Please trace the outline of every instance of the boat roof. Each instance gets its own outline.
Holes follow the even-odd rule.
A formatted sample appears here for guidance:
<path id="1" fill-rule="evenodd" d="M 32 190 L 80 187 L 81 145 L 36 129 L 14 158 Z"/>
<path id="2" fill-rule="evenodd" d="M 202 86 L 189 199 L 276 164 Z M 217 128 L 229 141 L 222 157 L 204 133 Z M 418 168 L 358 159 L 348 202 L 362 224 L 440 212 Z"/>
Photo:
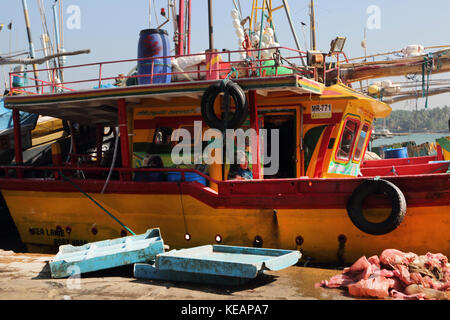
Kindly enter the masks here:
<path id="1" fill-rule="evenodd" d="M 324 90 L 321 97 L 325 97 L 328 99 L 346 99 L 351 101 L 356 100 L 358 104 L 368 110 L 373 114 L 375 118 L 384 118 L 390 115 L 392 108 L 387 104 L 370 96 L 366 95 L 351 88 L 340 83 L 335 85 L 328 87 Z"/>
<path id="2" fill-rule="evenodd" d="M 169 107 L 184 106 L 200 106 L 203 92 L 211 85 L 222 80 L 204 80 L 206 81 L 179 82 L 122 87 L 91 89 L 53 94 L 29 95 L 17 95 L 5 97 L 5 107 L 22 111 L 90 125 L 100 124 L 106 126 L 117 126 L 117 100 L 125 99 L 129 107 L 140 106 L 144 98 L 147 105 Z M 356 100 L 371 110 L 376 117 L 385 117 L 391 112 L 391 108 L 386 104 L 349 88 L 341 84 L 326 87 L 321 83 L 294 74 L 282 76 L 232 79 L 241 86 L 244 91 L 255 90 L 258 95 L 258 106 L 282 106 L 299 104 L 302 100 L 329 99 L 347 99 Z"/>
<path id="3" fill-rule="evenodd" d="M 144 99 L 151 105 L 163 105 L 168 107 L 186 105 L 200 105 L 203 92 L 211 85 L 219 80 L 207 81 L 195 81 L 191 82 L 156 84 L 121 87 L 84 90 L 54 94 L 30 95 L 18 95 L 5 97 L 5 107 L 38 114 L 86 124 L 102 124 L 108 126 L 117 125 L 117 100 L 125 99 L 129 105 L 137 105 Z M 302 95 L 321 95 L 324 89 L 324 84 L 296 75 L 259 78 L 248 78 L 232 79 L 246 91 L 255 89 L 259 95 L 266 96 L 270 94 L 283 92 L 287 93 L 286 98 L 295 101 Z"/>

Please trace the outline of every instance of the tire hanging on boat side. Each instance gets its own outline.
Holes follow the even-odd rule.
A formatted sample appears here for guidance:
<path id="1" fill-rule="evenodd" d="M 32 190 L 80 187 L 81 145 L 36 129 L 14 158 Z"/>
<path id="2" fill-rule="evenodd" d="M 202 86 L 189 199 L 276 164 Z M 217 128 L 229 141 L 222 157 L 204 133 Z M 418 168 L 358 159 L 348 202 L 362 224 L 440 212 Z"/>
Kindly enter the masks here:
<path id="1" fill-rule="evenodd" d="M 362 231 L 374 235 L 381 235 L 389 233 L 398 227 L 403 220 L 405 215 L 407 206 L 405 197 L 400 189 L 392 183 L 382 179 L 376 180 L 367 180 L 360 184 L 354 191 L 347 204 L 347 211 L 350 218 L 355 226 Z M 387 196 L 391 202 L 391 211 L 388 218 L 382 222 L 376 223 L 368 221 L 364 216 L 362 209 L 364 200 L 372 194 L 383 194 Z"/>
<path id="2" fill-rule="evenodd" d="M 231 81 L 226 81 L 225 83 L 219 82 L 212 85 L 207 88 L 203 95 L 201 103 L 201 111 L 203 119 L 209 127 L 221 130 L 228 129 L 235 129 L 240 127 L 246 119 L 248 114 L 248 103 L 244 92 L 239 85 Z M 227 93 L 234 101 L 236 110 L 230 119 L 227 121 L 218 118 L 214 111 L 214 101 L 221 92 Z"/>

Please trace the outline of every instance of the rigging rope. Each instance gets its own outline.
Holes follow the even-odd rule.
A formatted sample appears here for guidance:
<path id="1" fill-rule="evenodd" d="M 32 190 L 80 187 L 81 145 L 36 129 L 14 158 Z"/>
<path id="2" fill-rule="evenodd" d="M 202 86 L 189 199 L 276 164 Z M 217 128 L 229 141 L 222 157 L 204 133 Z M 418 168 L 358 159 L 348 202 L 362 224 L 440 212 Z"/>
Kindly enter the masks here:
<path id="1" fill-rule="evenodd" d="M 115 141 L 113 157 L 109 172 L 103 188 L 101 192 L 103 194 L 105 191 L 110 180 L 114 167 L 116 161 L 118 145 L 119 137 L 119 130 L 117 126 L 115 129 Z"/>
<path id="2" fill-rule="evenodd" d="M 64 181 L 68 182 L 79 191 L 89 199 L 106 213 L 110 216 L 124 228 L 133 235 L 137 235 L 134 232 L 125 225 L 117 218 L 115 216 L 102 206 L 94 199 L 85 192 L 69 178 L 64 175 L 62 171 L 60 169 L 60 173 L 63 178 Z"/>
<path id="3" fill-rule="evenodd" d="M 422 97 L 426 97 L 425 104 L 425 108 L 429 107 L 428 106 L 428 102 L 430 81 L 430 74 L 431 74 L 434 63 L 433 55 L 429 52 L 428 56 L 424 57 L 424 61 L 422 64 Z M 425 79 L 426 76 L 426 81 Z"/>
<path id="4" fill-rule="evenodd" d="M 188 231 L 187 221 L 186 220 L 184 207 L 183 200 L 183 195 L 182 191 L 181 184 L 180 182 L 177 182 L 178 188 L 179 186 L 180 198 L 181 208 L 183 219 L 184 226 L 185 232 L 185 236 L 188 235 L 190 235 Z"/>

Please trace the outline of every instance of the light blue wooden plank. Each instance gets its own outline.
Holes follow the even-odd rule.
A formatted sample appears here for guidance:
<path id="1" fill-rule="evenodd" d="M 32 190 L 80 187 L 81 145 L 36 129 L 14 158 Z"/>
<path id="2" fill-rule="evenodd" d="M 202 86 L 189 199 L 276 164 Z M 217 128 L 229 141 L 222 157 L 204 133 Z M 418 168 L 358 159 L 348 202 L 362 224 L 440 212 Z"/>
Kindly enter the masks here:
<path id="1" fill-rule="evenodd" d="M 208 245 L 194 248 L 179 250 L 174 250 L 157 256 L 156 261 L 156 268 L 159 270 L 165 270 L 205 274 L 212 274 L 224 276 L 251 278 L 256 277 L 258 273 L 265 269 L 274 270 L 279 270 L 288 267 L 297 263 L 301 255 L 299 251 L 256 248 L 242 247 Z"/>
<path id="2" fill-rule="evenodd" d="M 156 268 L 159 270 L 167 270 L 189 272 L 196 273 L 211 274 L 236 277 L 251 278 L 255 278 L 261 265 L 255 264 L 230 262 L 226 261 L 216 261 L 206 260 L 199 258 L 192 258 L 158 255 L 156 259 Z"/>
<path id="3" fill-rule="evenodd" d="M 274 258 L 270 256 L 254 255 L 247 254 L 249 255 L 217 252 L 212 252 L 208 254 L 207 254 L 202 257 L 202 259 L 206 260 L 215 261 L 224 261 L 240 263 L 263 263 L 263 262 Z"/>
<path id="4" fill-rule="evenodd" d="M 134 277 L 138 279 L 142 279 L 157 280 L 186 282 L 195 283 L 216 285 L 233 286 L 242 285 L 249 282 L 253 278 L 248 278 L 224 276 L 212 274 L 207 274 L 188 272 L 177 271 L 167 270 L 158 270 L 155 266 L 148 264 L 134 264 Z"/>
<path id="5" fill-rule="evenodd" d="M 59 252 L 50 263 L 50 269 L 53 278 L 61 278 L 68 277 L 72 275 L 101 270 L 142 262 L 147 262 L 156 258 L 156 255 L 164 252 L 164 245 L 160 235 L 159 229 L 150 229 L 145 234 L 120 238 L 119 239 L 107 240 L 91 243 L 81 246 L 73 246 L 69 245 L 61 246 Z"/>
<path id="6" fill-rule="evenodd" d="M 217 245 L 213 245 L 213 251 L 216 252 L 223 252 L 248 255 L 247 254 L 251 255 L 274 256 L 279 256 L 293 252 L 290 250 L 275 249 L 265 248 L 242 247 L 237 246 Z"/>
<path id="7" fill-rule="evenodd" d="M 284 254 L 284 255 L 270 259 L 264 262 L 264 268 L 269 270 L 276 271 L 283 269 L 296 264 L 299 260 L 301 257 L 301 253 L 298 251 L 292 251 L 292 252 Z"/>

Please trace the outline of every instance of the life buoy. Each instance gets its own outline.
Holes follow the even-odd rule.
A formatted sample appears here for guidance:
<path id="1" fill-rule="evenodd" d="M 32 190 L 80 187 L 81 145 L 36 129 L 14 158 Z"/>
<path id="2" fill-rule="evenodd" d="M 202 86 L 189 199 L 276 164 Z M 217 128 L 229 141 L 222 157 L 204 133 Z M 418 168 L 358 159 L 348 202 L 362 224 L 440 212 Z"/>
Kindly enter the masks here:
<path id="1" fill-rule="evenodd" d="M 227 129 L 235 129 L 240 127 L 247 117 L 248 111 L 248 103 L 244 92 L 239 85 L 231 81 L 224 82 L 226 83 L 219 82 L 212 85 L 207 88 L 202 97 L 201 108 L 202 117 L 209 127 L 222 130 Z M 227 122 L 218 118 L 214 111 L 214 102 L 217 96 L 223 92 L 227 92 L 234 101 L 235 105 L 235 111 Z"/>
<path id="2" fill-rule="evenodd" d="M 347 204 L 347 211 L 350 218 L 356 227 L 369 234 L 376 235 L 381 235 L 389 233 L 398 227 L 403 220 L 406 212 L 406 200 L 401 190 L 391 182 L 381 179 L 376 180 L 366 180 L 355 189 Z M 391 202 L 392 209 L 388 218 L 382 222 L 376 223 L 368 221 L 363 214 L 362 207 L 364 200 L 372 194 L 383 194 L 387 196 Z"/>

